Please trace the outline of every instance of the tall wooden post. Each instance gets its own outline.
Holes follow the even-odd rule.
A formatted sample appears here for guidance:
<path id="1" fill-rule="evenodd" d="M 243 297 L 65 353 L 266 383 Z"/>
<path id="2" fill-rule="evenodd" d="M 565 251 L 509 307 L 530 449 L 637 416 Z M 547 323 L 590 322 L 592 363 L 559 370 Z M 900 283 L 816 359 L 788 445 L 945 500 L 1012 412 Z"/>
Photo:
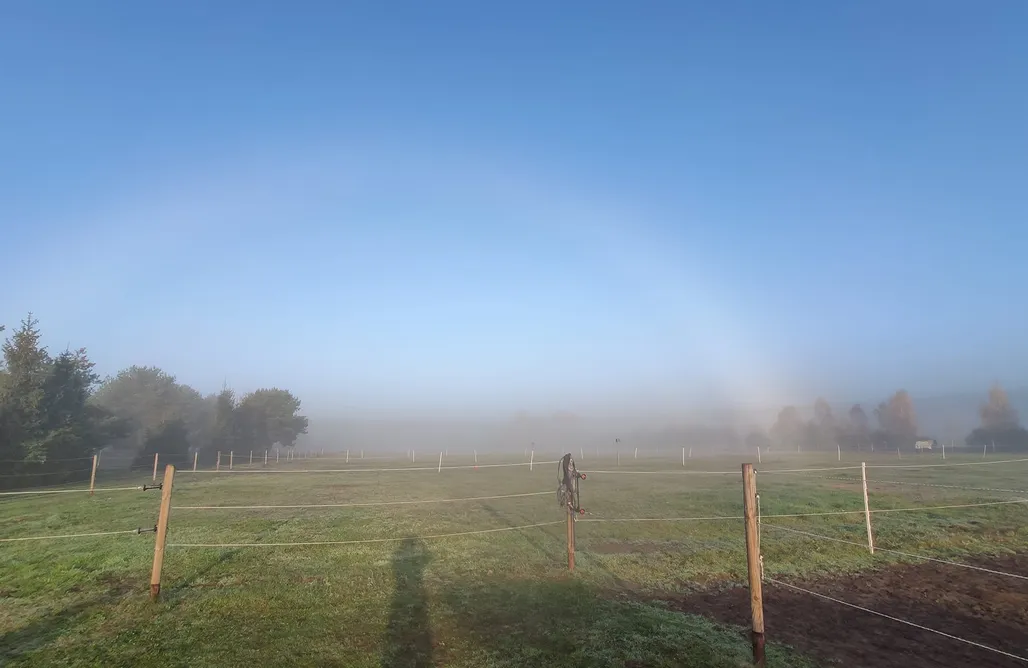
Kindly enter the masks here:
<path id="1" fill-rule="evenodd" d="M 766 665 L 764 645 L 765 645 L 760 556 L 759 549 L 759 538 L 756 513 L 756 485 L 755 474 L 752 464 L 742 464 L 744 496 L 745 535 L 750 596 L 754 665 L 762 668 Z"/>
<path id="2" fill-rule="evenodd" d="M 874 546 L 870 512 L 869 507 L 869 502 L 866 472 L 866 465 L 863 461 L 861 466 L 862 474 L 862 484 L 867 536 L 869 550 L 872 555 L 874 554 Z"/>
<path id="3" fill-rule="evenodd" d="M 93 454 L 92 465 L 90 481 L 90 496 L 94 495 L 95 481 L 98 464 L 99 457 L 97 454 Z"/>
<path id="4" fill-rule="evenodd" d="M 158 464 L 159 453 L 155 453 L 154 457 L 153 474 L 152 478 L 153 482 L 156 482 L 156 479 Z"/>
<path id="5" fill-rule="evenodd" d="M 157 600 L 160 592 L 161 582 L 161 577 L 167 534 L 167 530 L 171 507 L 172 491 L 175 467 L 169 464 L 166 468 L 163 480 L 161 502 L 156 535 L 155 550 L 150 585 L 150 595 L 152 600 Z"/>
<path id="6" fill-rule="evenodd" d="M 567 525 L 567 538 L 568 560 L 568 566 L 569 572 L 574 572 L 575 566 L 575 531 L 574 527 L 575 519 L 575 513 L 569 502 L 568 506 Z"/>

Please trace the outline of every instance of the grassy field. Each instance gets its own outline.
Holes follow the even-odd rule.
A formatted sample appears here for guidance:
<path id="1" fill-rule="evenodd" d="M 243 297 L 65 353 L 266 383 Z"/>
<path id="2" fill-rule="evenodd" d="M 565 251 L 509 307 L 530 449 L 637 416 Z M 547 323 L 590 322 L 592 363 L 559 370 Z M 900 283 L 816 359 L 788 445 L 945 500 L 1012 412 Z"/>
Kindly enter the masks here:
<path id="1" fill-rule="evenodd" d="M 746 570 L 741 512 L 740 458 L 688 459 L 622 456 L 621 461 L 585 455 L 581 502 L 588 512 L 577 525 L 577 569 L 567 573 L 564 516 L 555 499 L 556 465 L 444 469 L 407 463 L 402 454 L 394 459 L 322 458 L 279 463 L 276 473 L 250 473 L 238 458 L 234 473 L 176 473 L 161 602 L 154 604 L 146 597 L 155 536 L 151 533 L 0 543 L 0 663 L 13 666 L 178 665 L 441 666 L 748 666 L 750 650 L 743 617 L 735 628 L 671 611 L 659 602 L 662 596 L 744 583 Z M 1026 498 L 1028 462 L 982 465 L 982 456 L 866 456 L 872 509 L 876 511 L 873 518 L 877 546 L 948 559 L 1025 551 L 1028 541 L 1026 504 L 927 509 Z M 863 571 L 907 559 L 890 553 L 868 554 L 863 513 L 781 518 L 774 515 L 863 511 L 857 454 L 765 457 L 757 475 L 763 516 L 762 547 L 767 575 L 783 577 Z M 126 530 L 155 525 L 160 491 L 111 491 L 106 493 L 0 496 L 0 539 Z M 771 641 L 769 665 L 803 667 L 814 663 Z M 145 475 L 100 480 L 99 487 L 148 483 Z M 481 456 L 481 464 L 511 463 L 521 457 Z M 443 466 L 471 465 L 471 455 L 452 455 Z M 217 508 L 211 506 L 298 506 L 336 503 L 333 507 Z M 792 529 L 857 543 L 832 542 L 784 530 Z M 915 468 L 879 468 L 930 464 L 946 466 Z M 984 462 L 1015 458 L 990 454 Z M 853 466 L 846 470 L 795 471 Z M 426 467 L 430 470 L 374 471 Z"/>

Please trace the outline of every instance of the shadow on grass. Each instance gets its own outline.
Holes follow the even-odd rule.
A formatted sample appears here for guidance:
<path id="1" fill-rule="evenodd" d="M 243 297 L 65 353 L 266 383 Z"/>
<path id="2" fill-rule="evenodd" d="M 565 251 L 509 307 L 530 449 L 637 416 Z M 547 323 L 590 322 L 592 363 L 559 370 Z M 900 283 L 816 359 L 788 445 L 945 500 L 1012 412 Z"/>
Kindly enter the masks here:
<path id="1" fill-rule="evenodd" d="M 110 600 L 106 597 L 100 597 L 79 602 L 68 606 L 58 612 L 44 616 L 23 627 L 0 635 L 0 665 L 31 651 L 45 646 L 66 632 L 75 625 L 79 617 L 88 614 L 91 609 Z"/>
<path id="2" fill-rule="evenodd" d="M 751 665 L 751 645 L 742 628 L 722 625 L 704 617 L 679 613 L 659 604 L 613 600 L 581 582 L 570 579 L 545 581 L 502 579 L 446 589 L 435 603 L 449 625 L 474 648 L 471 665 L 512 668 L 529 665 L 575 667 L 682 667 L 738 668 Z M 814 665 L 779 646 L 768 647 L 768 665 L 796 668 Z"/>
<path id="3" fill-rule="evenodd" d="M 187 589 L 204 586 L 199 584 L 205 577 L 223 565 L 231 560 L 242 551 L 239 547 L 219 553 L 216 559 L 211 560 L 202 568 L 192 573 L 187 577 L 176 583 L 164 595 L 166 600 L 170 600 L 174 606 L 181 602 L 181 596 Z"/>
<path id="4" fill-rule="evenodd" d="M 427 668 L 433 665 L 432 654 L 433 647 L 428 615 L 428 603 L 424 583 L 424 570 L 430 559 L 427 549 L 420 539 L 408 538 L 401 543 L 393 553 L 392 565 L 395 581 L 395 589 L 391 603 L 388 624 L 383 644 L 384 649 L 381 668 Z"/>

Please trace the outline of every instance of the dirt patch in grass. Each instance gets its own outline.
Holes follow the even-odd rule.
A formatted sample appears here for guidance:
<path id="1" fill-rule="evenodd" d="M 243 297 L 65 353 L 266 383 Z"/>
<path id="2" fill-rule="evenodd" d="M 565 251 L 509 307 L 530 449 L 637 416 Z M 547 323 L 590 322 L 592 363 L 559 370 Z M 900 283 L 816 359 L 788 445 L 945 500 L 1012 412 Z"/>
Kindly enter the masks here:
<path id="1" fill-rule="evenodd" d="M 900 565 L 857 576 L 812 580 L 788 580 L 789 584 L 1023 657 L 1028 657 L 1028 581 L 944 564 Z M 764 586 L 764 609 L 767 640 L 789 644 L 831 665 L 870 666 L 882 668 L 960 667 L 983 664 L 998 668 L 1025 666 L 1024 662 L 767 581 Z M 723 622 L 749 626 L 749 594 L 746 588 L 736 587 L 665 599 L 672 608 L 684 612 L 703 614 Z M 973 565 L 1028 577 L 1028 553 L 991 559 L 976 559 Z"/>

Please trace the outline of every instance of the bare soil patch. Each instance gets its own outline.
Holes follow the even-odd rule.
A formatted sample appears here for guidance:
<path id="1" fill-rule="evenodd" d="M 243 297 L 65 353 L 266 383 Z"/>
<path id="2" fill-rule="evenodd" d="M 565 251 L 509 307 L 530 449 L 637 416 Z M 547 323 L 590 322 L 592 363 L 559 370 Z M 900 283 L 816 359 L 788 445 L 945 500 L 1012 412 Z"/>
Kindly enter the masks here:
<path id="1" fill-rule="evenodd" d="M 1013 654 L 1028 658 L 1028 581 L 949 565 L 930 563 L 896 566 L 856 576 L 814 580 L 784 580 L 796 586 Z M 909 668 L 987 666 L 998 668 L 1023 666 L 1027 663 L 771 583 L 764 583 L 764 603 L 767 641 L 786 643 L 830 665 L 871 666 L 878 668 Z M 673 609 L 709 616 L 723 622 L 748 626 L 750 617 L 748 588 L 736 587 L 727 590 L 701 592 L 667 600 Z M 972 561 L 977 566 L 1028 577 L 1028 554 Z"/>

